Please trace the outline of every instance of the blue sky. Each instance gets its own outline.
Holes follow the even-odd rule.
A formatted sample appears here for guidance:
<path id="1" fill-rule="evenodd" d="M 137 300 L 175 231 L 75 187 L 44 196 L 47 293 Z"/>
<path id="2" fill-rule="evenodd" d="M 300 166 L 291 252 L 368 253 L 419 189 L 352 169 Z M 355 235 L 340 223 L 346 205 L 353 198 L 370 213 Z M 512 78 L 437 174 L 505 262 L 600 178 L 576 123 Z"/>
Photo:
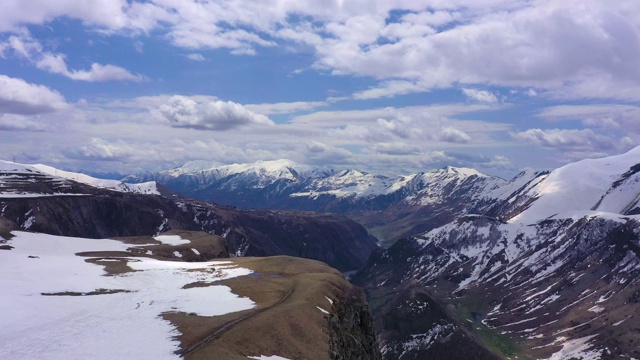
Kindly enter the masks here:
<path id="1" fill-rule="evenodd" d="M 286 158 L 302 163 L 337 168 L 351 168 L 388 173 L 410 173 L 449 165 L 470 167 L 507 178 L 526 167 L 549 169 L 580 159 L 624 152 L 640 143 L 640 5 L 637 1 L 441 0 L 232 1 L 6 0 L 0 21 L 0 157 L 27 163 L 43 163 L 71 170 L 138 172 L 168 169 L 193 161 L 214 165 Z"/>

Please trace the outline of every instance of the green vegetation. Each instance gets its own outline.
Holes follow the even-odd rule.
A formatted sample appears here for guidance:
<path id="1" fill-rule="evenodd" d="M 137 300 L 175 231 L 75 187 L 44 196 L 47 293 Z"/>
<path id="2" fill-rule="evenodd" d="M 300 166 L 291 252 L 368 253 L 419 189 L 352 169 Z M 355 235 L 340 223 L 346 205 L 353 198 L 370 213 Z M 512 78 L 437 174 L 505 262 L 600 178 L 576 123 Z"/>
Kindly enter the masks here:
<path id="1" fill-rule="evenodd" d="M 470 296 L 459 299 L 447 299 L 447 312 L 452 316 L 460 323 L 464 325 L 463 327 L 485 347 L 494 353 L 504 357 L 512 357 L 516 355 L 520 358 L 528 359 L 522 352 L 516 341 L 507 335 L 503 335 L 482 323 L 482 320 L 490 307 L 481 296 L 472 300 Z"/>

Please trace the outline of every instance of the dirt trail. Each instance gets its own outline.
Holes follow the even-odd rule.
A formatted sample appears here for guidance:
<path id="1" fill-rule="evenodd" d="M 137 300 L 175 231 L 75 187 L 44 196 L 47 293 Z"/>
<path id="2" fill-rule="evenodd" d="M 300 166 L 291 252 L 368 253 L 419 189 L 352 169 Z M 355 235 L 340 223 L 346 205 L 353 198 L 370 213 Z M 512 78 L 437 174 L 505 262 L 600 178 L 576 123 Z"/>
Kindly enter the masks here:
<path id="1" fill-rule="evenodd" d="M 269 310 L 281 304 L 292 294 L 295 289 L 292 289 L 279 300 L 274 304 L 251 313 L 243 316 L 235 320 L 229 322 L 225 324 L 221 327 L 203 339 L 191 345 L 184 349 L 177 351 L 176 354 L 182 356 L 183 358 L 195 352 L 205 346 L 224 332 L 230 329 L 234 326 L 259 314 Z"/>

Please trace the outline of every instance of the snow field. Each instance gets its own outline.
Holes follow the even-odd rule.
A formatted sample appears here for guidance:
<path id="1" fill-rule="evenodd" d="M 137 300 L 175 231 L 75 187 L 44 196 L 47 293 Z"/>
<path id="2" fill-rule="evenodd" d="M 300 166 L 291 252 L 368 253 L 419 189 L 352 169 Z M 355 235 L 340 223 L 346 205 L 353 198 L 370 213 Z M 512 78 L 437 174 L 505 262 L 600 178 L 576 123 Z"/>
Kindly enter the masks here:
<path id="1" fill-rule="evenodd" d="M 175 312 L 193 313 L 203 316 L 214 316 L 249 309 L 256 305 L 248 298 L 242 298 L 232 293 L 230 288 L 220 285 L 182 289 L 185 285 L 196 282 L 210 283 L 214 281 L 250 274 L 251 270 L 235 267 L 230 262 L 219 261 L 188 263 L 141 258 L 106 258 L 107 262 L 126 261 L 132 272 L 114 276 L 106 276 L 102 266 L 90 263 L 75 253 L 86 251 L 124 251 L 129 246 L 114 240 L 73 238 L 18 232 L 14 232 L 15 237 L 8 242 L 14 249 L 0 252 L 0 308 L 4 314 L 0 318 L 0 359 L 70 359 L 81 358 L 102 359 L 125 358 L 152 359 L 176 359 L 180 357 L 174 353 L 179 349 L 178 333 L 172 324 L 161 317 L 162 313 Z M 121 292 L 97 295 L 71 296 L 80 294 L 105 292 L 101 289 Z M 59 294 L 47 296 L 42 293 Z"/>

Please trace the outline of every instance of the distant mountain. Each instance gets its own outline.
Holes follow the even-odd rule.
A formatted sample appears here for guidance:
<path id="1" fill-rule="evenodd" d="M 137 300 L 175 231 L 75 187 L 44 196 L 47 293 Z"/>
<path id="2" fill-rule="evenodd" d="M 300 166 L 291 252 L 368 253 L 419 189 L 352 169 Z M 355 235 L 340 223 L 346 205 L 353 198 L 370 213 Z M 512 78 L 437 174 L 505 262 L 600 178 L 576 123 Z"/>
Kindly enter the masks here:
<path id="1" fill-rule="evenodd" d="M 577 162 L 547 173 L 525 173 L 483 195 L 483 199 L 495 199 L 478 206 L 476 215 L 471 212 L 435 229 L 399 241 L 388 249 L 377 251 L 352 280 L 368 289 L 385 359 L 469 358 L 468 349 L 452 346 L 464 339 L 477 349 L 478 358 L 548 358 L 555 359 L 640 358 L 640 333 L 634 320 L 640 310 L 640 218 L 638 204 L 640 189 L 640 147 L 625 154 Z"/>
<path id="2" fill-rule="evenodd" d="M 368 234 L 364 227 L 342 216 L 309 212 L 301 213 L 282 211 L 248 211 L 226 206 L 218 206 L 188 199 L 172 192 L 153 182 L 130 184 L 118 181 L 97 179 L 80 174 L 69 173 L 41 165 L 32 166 L 0 162 L 0 233 L 18 229 L 57 235 L 96 238 L 120 236 L 153 235 L 172 229 L 199 230 L 224 238 L 227 244 L 229 254 L 239 256 L 291 255 L 323 261 L 343 271 L 356 270 L 364 264 L 369 255 L 376 247 L 374 238 Z"/>
<path id="3" fill-rule="evenodd" d="M 156 181 L 175 191 L 203 200 L 245 208 L 262 208 L 318 211 L 338 213 L 351 217 L 364 225 L 385 243 L 391 243 L 400 238 L 412 235 L 446 223 L 457 216 L 493 203 L 497 199 L 504 195 L 499 188 L 507 183 L 504 179 L 485 175 L 471 169 L 449 167 L 433 171 L 392 177 L 355 170 L 336 171 L 319 169 L 285 160 L 260 162 L 252 164 L 239 164 L 195 170 L 192 165 L 158 173 L 125 177 L 124 181 L 131 182 Z"/>
<path id="4" fill-rule="evenodd" d="M 60 195 L 87 195 L 93 193 L 96 188 L 103 188 L 121 192 L 160 195 L 160 187 L 154 181 L 142 183 L 129 184 L 116 180 L 106 180 L 94 178 L 87 175 L 59 170 L 45 165 L 27 165 L 9 162 L 0 160 L 0 198 L 17 197 L 30 197 Z"/>

